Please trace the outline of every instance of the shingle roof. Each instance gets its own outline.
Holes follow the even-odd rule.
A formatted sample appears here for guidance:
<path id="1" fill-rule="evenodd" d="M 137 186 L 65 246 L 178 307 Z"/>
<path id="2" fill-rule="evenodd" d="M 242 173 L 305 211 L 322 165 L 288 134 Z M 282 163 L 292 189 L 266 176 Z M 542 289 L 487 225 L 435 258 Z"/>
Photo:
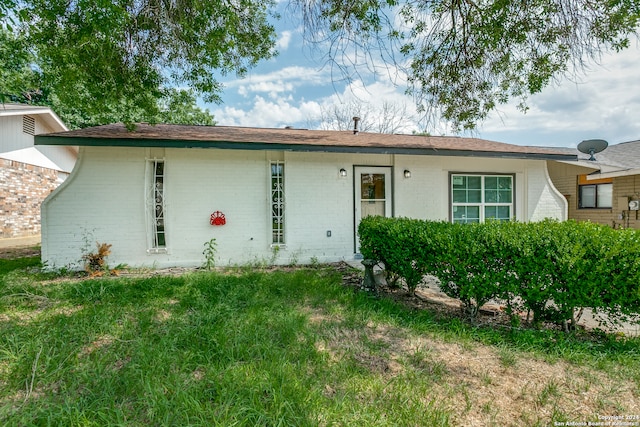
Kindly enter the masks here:
<path id="1" fill-rule="evenodd" d="M 555 148 L 556 150 L 570 154 L 575 154 L 578 158 L 577 164 L 599 170 L 602 173 L 609 173 L 625 171 L 632 171 L 640 168 L 640 140 L 638 140 L 609 145 L 606 149 L 599 153 L 594 154 L 595 161 L 589 161 L 590 155 L 578 151 L 577 148 Z"/>
<path id="2" fill-rule="evenodd" d="M 640 140 L 636 140 L 612 145 L 599 154 L 606 160 L 614 164 L 618 164 L 630 169 L 636 168 L 640 168 Z"/>
<path id="3" fill-rule="evenodd" d="M 304 151 L 347 152 L 468 156 L 474 155 L 494 157 L 575 160 L 575 155 L 567 154 L 555 149 L 514 145 L 480 139 L 442 136 L 404 135 L 396 135 L 362 132 L 355 134 L 351 131 L 329 131 L 281 128 L 277 129 L 216 126 L 159 125 L 139 124 L 130 132 L 122 123 L 102 126 L 36 136 L 36 145 L 122 146 L 199 148 L 254 149 Z"/>

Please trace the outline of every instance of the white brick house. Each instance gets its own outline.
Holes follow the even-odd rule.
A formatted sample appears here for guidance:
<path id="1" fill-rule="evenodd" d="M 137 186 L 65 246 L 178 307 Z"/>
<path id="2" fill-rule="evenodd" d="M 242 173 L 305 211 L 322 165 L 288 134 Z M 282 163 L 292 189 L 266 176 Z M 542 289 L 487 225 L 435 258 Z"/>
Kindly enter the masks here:
<path id="1" fill-rule="evenodd" d="M 566 201 L 550 183 L 545 160 L 568 160 L 576 157 L 546 149 L 518 146 L 470 138 L 372 134 L 351 132 L 164 125 L 139 125 L 130 133 L 121 125 L 108 125 L 89 129 L 36 136 L 36 145 L 80 145 L 79 161 L 72 175 L 43 204 L 43 260 L 53 267 L 77 265 L 84 251 L 94 250 L 96 242 L 113 244 L 109 264 L 125 263 L 131 266 L 197 266 L 203 264 L 203 244 L 215 237 L 217 245 L 217 265 L 272 261 L 283 263 L 352 259 L 358 255 L 357 226 L 362 217 L 371 214 L 464 222 L 482 221 L 491 218 L 537 221 L 546 218 L 566 219 Z"/>
<path id="2" fill-rule="evenodd" d="M 18 104 L 0 104 L 0 241 L 18 245 L 22 239 L 40 235 L 40 203 L 71 173 L 77 157 L 77 147 L 55 146 L 34 147 L 34 134 L 67 131 L 66 127 L 50 108 Z"/>

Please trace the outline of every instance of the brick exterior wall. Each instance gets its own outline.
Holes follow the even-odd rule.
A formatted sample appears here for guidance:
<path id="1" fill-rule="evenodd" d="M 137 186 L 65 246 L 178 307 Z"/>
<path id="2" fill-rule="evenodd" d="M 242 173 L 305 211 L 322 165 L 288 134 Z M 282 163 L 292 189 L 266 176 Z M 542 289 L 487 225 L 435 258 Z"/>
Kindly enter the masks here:
<path id="1" fill-rule="evenodd" d="M 0 158 L 0 238 L 10 238 L 31 236 L 40 234 L 41 229 L 40 218 L 40 208 L 43 201 L 59 184 L 57 171 Z"/>
<path id="2" fill-rule="evenodd" d="M 640 229 L 640 217 L 638 211 L 628 211 L 628 200 L 632 199 L 636 200 L 640 199 L 640 176 L 635 175 L 630 176 L 614 178 L 613 183 L 613 189 L 614 225 L 617 229 L 619 227 Z"/>
<path id="3" fill-rule="evenodd" d="M 593 173 L 592 169 L 550 161 L 548 165 L 549 174 L 555 186 L 567 199 L 569 207 L 569 219 L 574 219 L 578 221 L 589 221 L 617 228 L 629 228 L 640 229 L 640 219 L 638 211 L 628 211 L 628 199 L 640 199 L 640 176 L 636 175 L 624 177 L 618 177 L 613 179 L 612 209 L 580 209 L 578 205 L 578 175 Z"/>

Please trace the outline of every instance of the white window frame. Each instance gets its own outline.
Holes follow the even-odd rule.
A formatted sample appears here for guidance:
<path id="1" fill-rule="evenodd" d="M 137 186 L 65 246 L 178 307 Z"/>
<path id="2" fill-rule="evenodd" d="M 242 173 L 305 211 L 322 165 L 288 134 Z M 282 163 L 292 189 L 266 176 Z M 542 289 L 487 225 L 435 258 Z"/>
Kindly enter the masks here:
<path id="1" fill-rule="evenodd" d="M 284 161 L 269 161 L 269 195 L 270 237 L 271 247 L 285 247 L 286 243 L 286 189 L 285 185 L 286 169 Z M 276 168 L 281 167 L 282 173 L 274 175 L 274 165 Z"/>
<path id="2" fill-rule="evenodd" d="M 450 222 L 455 223 L 454 210 L 455 207 L 473 207 L 477 206 L 479 209 L 479 223 L 484 223 L 486 219 L 485 216 L 485 207 L 504 206 L 509 207 L 509 212 L 510 220 L 515 219 L 515 201 L 516 197 L 515 190 L 515 174 L 479 173 L 471 173 L 457 172 L 455 173 L 450 173 L 449 193 L 450 217 Z M 454 202 L 454 183 L 455 177 L 480 177 L 481 181 L 481 186 L 480 190 L 481 198 L 480 202 Z M 507 203 L 492 202 L 494 203 L 485 202 L 486 191 L 485 184 L 485 179 L 494 177 L 499 178 L 511 178 L 511 201 Z"/>
<path id="3" fill-rule="evenodd" d="M 146 215 L 147 225 L 147 252 L 150 254 L 163 254 L 168 253 L 167 228 L 166 219 L 166 179 L 167 175 L 166 168 L 166 162 L 164 158 L 149 158 L 146 162 L 145 204 L 147 213 Z M 157 167 L 159 163 L 163 163 L 162 177 L 162 184 L 158 194 L 157 185 L 158 174 L 156 176 Z M 160 233 L 163 236 L 164 244 L 160 244 Z M 162 225 L 163 231 L 158 230 L 159 225 Z M 160 217 L 158 217 L 158 207 L 160 210 Z M 157 221 L 163 222 L 161 224 Z"/>

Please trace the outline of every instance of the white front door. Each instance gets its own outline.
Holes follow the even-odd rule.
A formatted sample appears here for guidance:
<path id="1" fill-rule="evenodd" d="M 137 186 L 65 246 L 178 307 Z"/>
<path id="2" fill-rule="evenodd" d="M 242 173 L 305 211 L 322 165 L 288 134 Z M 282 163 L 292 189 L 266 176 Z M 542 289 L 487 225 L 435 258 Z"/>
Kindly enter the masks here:
<path id="1" fill-rule="evenodd" d="M 355 201 L 356 252 L 359 252 L 359 240 L 357 236 L 357 228 L 362 218 L 373 215 L 388 217 L 392 216 L 391 171 L 391 167 L 357 167 L 354 169 Z"/>

